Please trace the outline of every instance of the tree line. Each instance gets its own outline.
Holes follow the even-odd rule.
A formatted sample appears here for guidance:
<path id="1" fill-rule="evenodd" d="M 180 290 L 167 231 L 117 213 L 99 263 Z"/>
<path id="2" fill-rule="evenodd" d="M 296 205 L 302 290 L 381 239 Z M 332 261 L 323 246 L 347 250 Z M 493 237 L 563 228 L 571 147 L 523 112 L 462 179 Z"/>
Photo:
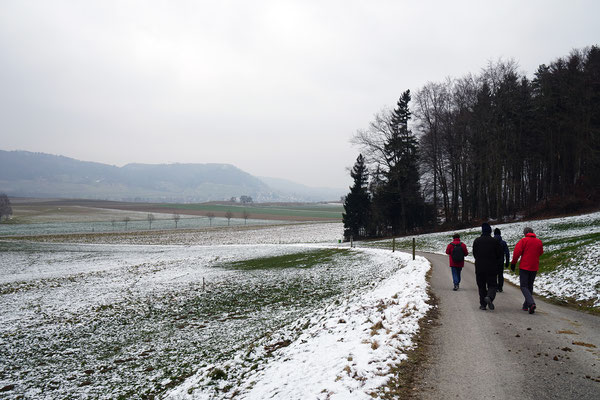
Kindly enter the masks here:
<path id="1" fill-rule="evenodd" d="M 395 109 L 378 112 L 366 130 L 359 130 L 352 141 L 362 149 L 351 173 L 354 183 L 346 199 L 344 219 L 346 238 L 400 234 L 441 224 L 460 226 L 476 220 L 499 219 L 515 217 L 517 213 L 529 214 L 541 208 L 553 208 L 559 211 L 573 211 L 580 207 L 597 203 L 600 191 L 600 47 L 593 46 L 579 50 L 574 50 L 567 56 L 539 66 L 532 79 L 520 73 L 516 61 L 491 62 L 477 75 L 469 74 L 459 78 L 449 78 L 442 82 L 430 82 L 416 92 L 413 100 L 409 91 L 402 93 Z"/>

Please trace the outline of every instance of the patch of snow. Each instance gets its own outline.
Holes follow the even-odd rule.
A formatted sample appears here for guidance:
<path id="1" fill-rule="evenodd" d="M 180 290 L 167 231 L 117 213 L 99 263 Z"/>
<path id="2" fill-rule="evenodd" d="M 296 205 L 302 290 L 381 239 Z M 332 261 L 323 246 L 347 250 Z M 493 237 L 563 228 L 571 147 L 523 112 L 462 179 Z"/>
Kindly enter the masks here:
<path id="1" fill-rule="evenodd" d="M 184 384 L 169 393 L 168 398 L 216 399 L 229 398 L 228 394 L 214 389 L 232 385 L 239 399 L 269 398 L 318 399 L 373 399 L 372 395 L 393 376 L 389 366 L 398 364 L 406 358 L 406 351 L 414 347 L 413 337 L 418 331 L 418 322 L 429 309 L 426 276 L 430 266 L 426 259 L 419 257 L 413 261 L 411 256 L 405 253 L 370 249 L 356 250 L 369 256 L 369 264 L 388 263 L 399 263 L 403 266 L 390 277 L 378 283 L 375 287 L 356 296 L 349 297 L 339 304 L 333 304 L 309 317 L 312 326 L 303 332 L 288 345 L 276 351 L 266 363 L 254 371 L 247 372 L 241 381 L 235 382 L 224 380 L 216 386 L 211 385 L 211 372 L 216 368 L 226 371 L 235 371 L 245 355 L 240 354 L 222 365 L 209 365 L 202 369 Z M 257 358 L 265 355 L 265 345 L 256 349 Z M 280 333 L 280 340 L 288 335 Z"/>

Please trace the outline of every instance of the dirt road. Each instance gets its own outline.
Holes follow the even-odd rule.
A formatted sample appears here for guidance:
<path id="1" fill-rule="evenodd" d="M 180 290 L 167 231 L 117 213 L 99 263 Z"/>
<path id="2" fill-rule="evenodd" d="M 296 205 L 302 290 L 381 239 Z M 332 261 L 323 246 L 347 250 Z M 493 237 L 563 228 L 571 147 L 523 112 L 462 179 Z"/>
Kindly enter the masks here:
<path id="1" fill-rule="evenodd" d="M 434 327 L 429 361 L 421 378 L 418 393 L 424 399 L 600 399 L 600 317 L 595 316 L 547 303 L 536 297 L 537 310 L 533 316 L 521 310 L 523 299 L 520 289 L 508 284 L 504 284 L 504 292 L 497 294 L 494 311 L 480 311 L 473 264 L 467 262 L 463 271 L 460 289 L 454 292 L 447 256 L 427 254 L 421 254 L 429 259 L 432 265 L 432 289 L 439 299 L 439 326 Z"/>

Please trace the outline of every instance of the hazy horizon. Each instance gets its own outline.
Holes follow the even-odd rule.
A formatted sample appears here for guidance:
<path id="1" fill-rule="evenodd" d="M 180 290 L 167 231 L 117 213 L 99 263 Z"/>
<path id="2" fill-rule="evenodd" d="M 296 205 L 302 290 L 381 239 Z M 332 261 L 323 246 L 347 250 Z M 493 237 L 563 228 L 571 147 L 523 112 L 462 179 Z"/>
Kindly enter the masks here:
<path id="1" fill-rule="evenodd" d="M 348 171 L 359 152 L 349 141 L 358 129 L 366 128 L 376 112 L 395 103 L 404 90 L 416 91 L 426 83 L 478 72 L 492 60 L 515 59 L 523 73 L 531 77 L 539 65 L 566 55 L 573 49 L 598 44 L 600 3 L 589 1 L 478 2 L 465 0 L 452 2 L 270 1 L 180 1 L 83 1 L 61 1 L 5 1 L 0 6 L 0 125 L 3 149 L 46 153 L 118 166 L 127 164 L 212 163 L 231 164 L 252 175 L 284 179 L 312 187 L 346 188 L 352 183 Z"/>

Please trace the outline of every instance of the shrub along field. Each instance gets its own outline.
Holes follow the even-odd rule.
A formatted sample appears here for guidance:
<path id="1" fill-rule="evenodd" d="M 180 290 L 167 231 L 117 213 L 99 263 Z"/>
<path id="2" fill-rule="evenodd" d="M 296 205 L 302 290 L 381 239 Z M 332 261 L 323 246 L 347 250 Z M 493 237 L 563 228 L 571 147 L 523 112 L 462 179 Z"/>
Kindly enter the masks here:
<path id="1" fill-rule="evenodd" d="M 573 304 L 584 309 L 600 312 L 600 212 L 584 215 L 533 221 L 502 224 L 491 224 L 493 228 L 499 228 L 512 254 L 515 245 L 523 236 L 522 231 L 525 226 L 530 226 L 544 245 L 544 253 L 540 259 L 540 269 L 534 287 L 537 293 L 558 301 Z M 452 239 L 453 231 L 415 236 L 417 250 L 444 254 L 446 246 Z M 481 234 L 480 227 L 456 231 L 461 235 L 461 239 L 471 251 L 473 241 Z M 406 249 L 412 248 L 412 237 L 397 238 L 396 245 Z M 518 285 L 518 269 L 515 274 L 505 269 L 505 278 Z M 388 240 L 367 244 L 375 247 L 391 248 L 392 242 Z M 466 258 L 473 261 L 472 254 Z"/>

